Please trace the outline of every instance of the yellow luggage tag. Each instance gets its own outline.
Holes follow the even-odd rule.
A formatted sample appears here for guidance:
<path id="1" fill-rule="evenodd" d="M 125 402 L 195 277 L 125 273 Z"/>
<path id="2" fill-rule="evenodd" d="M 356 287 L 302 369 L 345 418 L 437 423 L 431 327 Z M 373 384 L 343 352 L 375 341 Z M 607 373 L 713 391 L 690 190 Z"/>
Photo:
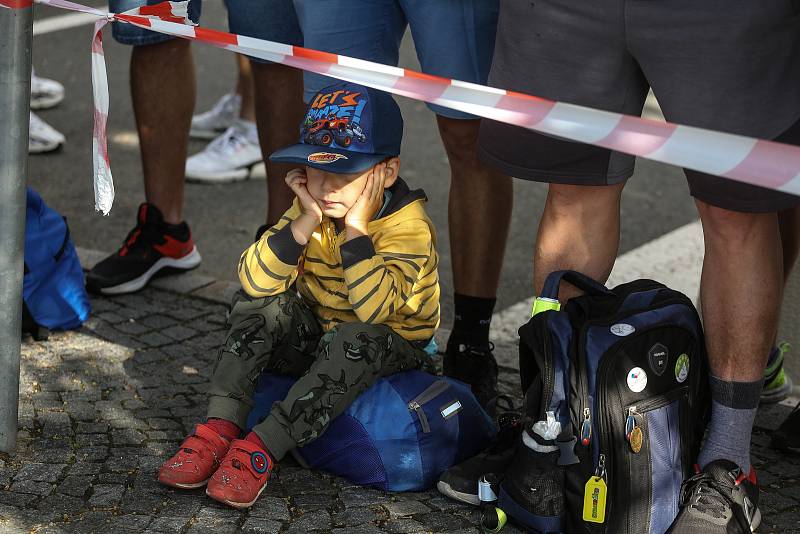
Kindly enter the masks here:
<path id="1" fill-rule="evenodd" d="M 587 522 L 602 523 L 605 521 L 605 517 L 607 490 L 607 486 L 605 481 L 602 477 L 592 476 L 587 482 L 585 486 L 583 513 L 583 520 Z"/>

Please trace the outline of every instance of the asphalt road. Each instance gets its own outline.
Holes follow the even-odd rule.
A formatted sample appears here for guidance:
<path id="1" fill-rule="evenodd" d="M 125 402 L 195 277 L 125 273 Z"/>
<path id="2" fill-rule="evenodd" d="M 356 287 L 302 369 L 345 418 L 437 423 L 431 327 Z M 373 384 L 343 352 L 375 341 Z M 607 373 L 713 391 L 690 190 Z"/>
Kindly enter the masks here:
<path id="1" fill-rule="evenodd" d="M 129 49 L 114 42 L 108 29 L 104 40 L 110 88 L 109 147 L 117 198 L 108 218 L 94 211 L 91 165 L 91 138 L 92 116 L 90 65 L 91 26 L 86 25 L 34 37 L 34 64 L 39 75 L 56 79 L 66 86 L 67 97 L 60 107 L 39 114 L 67 136 L 67 144 L 59 153 L 31 157 L 29 184 L 40 192 L 46 201 L 68 218 L 74 240 L 79 246 L 109 251 L 116 250 L 134 223 L 136 207 L 144 198 L 138 147 L 128 88 Z M 187 184 L 185 214 L 204 260 L 198 272 L 221 279 L 236 280 L 235 265 L 241 251 L 247 246 L 265 215 L 265 186 L 263 180 L 224 185 Z M 428 211 L 439 229 L 444 327 L 452 320 L 452 276 L 450 270 L 447 224 L 447 195 L 451 173 L 437 132 L 434 115 L 420 102 L 399 99 L 405 121 L 402 174 L 411 185 L 424 188 L 430 199 Z M 642 159 L 624 194 L 621 254 L 693 220 L 697 215 L 681 170 Z M 498 299 L 498 311 L 531 295 L 531 250 L 547 189 L 543 185 L 516 180 L 513 219 Z M 194 47 L 198 89 L 197 112 L 207 109 L 219 96 L 233 88 L 236 72 L 231 53 L 196 43 Z M 222 2 L 211 0 L 204 5 L 203 26 L 226 29 L 226 18 Z M 400 64 L 418 69 L 410 39 L 405 40 Z M 65 14 L 59 10 L 37 5 L 36 20 Z M 191 142 L 190 154 L 202 150 L 203 142 Z M 102 6 L 102 2 L 92 1 L 91 5 Z"/>

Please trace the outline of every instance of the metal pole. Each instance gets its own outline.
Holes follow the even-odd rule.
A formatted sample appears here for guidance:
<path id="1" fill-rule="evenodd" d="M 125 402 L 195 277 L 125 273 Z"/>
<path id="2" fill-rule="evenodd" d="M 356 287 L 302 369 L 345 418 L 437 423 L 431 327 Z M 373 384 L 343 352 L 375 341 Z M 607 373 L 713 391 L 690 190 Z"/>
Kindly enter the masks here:
<path id="1" fill-rule="evenodd" d="M 13 9 L 0 8 L 0 453 L 12 454 L 16 448 L 19 385 L 24 232 L 26 203 L 25 189 L 27 170 L 32 34 L 32 6 Z"/>

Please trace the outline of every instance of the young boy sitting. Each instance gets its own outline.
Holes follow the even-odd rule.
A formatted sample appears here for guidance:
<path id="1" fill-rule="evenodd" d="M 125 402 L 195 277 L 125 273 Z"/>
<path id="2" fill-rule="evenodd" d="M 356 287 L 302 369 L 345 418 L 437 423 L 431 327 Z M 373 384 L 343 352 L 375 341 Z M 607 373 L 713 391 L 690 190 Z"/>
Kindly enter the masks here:
<path id="1" fill-rule="evenodd" d="M 425 194 L 420 190 L 411 191 L 398 174 L 403 123 L 400 110 L 390 95 L 354 84 L 341 83 L 322 90 L 312 100 L 301 128 L 300 143 L 275 152 L 271 160 L 305 165 L 288 173 L 285 180 L 297 198 L 281 220 L 240 256 L 238 270 L 243 289 L 234 298 L 229 333 L 212 375 L 207 417 L 181 445 L 179 451 L 159 468 L 159 482 L 177 488 L 197 488 L 207 484 L 206 493 L 213 499 L 237 508 L 250 507 L 262 492 L 275 465 L 288 451 L 316 439 L 360 394 L 381 377 L 408 369 L 431 368 L 425 349 L 439 323 L 439 290 L 434 226 L 424 211 Z M 256 383 L 263 371 L 299 377 L 284 400 L 273 405 L 270 414 L 241 440 Z"/>

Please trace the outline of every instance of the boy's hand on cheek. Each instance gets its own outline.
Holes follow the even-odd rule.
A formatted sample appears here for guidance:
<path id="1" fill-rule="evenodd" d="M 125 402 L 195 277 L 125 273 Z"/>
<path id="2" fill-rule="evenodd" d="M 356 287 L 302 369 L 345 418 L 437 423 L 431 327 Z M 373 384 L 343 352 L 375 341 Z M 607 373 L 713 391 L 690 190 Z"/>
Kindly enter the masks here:
<path id="1" fill-rule="evenodd" d="M 293 169 L 286 175 L 285 182 L 297 197 L 301 206 L 301 215 L 291 223 L 291 230 L 295 239 L 299 244 L 304 245 L 308 242 L 313 232 L 322 220 L 322 210 L 309 192 L 307 186 L 307 177 L 304 169 Z"/>
<path id="2" fill-rule="evenodd" d="M 364 189 L 356 202 L 350 209 L 345 216 L 344 221 L 347 232 L 346 241 L 368 234 L 368 224 L 382 207 L 386 169 L 386 164 L 379 164 L 368 177 Z"/>
<path id="3" fill-rule="evenodd" d="M 287 175 L 285 179 L 286 183 L 297 197 L 301 205 L 302 213 L 316 218 L 318 223 L 322 221 L 322 213 L 321 209 L 315 200 L 310 194 L 307 187 L 307 177 L 304 169 L 293 169 Z"/>

